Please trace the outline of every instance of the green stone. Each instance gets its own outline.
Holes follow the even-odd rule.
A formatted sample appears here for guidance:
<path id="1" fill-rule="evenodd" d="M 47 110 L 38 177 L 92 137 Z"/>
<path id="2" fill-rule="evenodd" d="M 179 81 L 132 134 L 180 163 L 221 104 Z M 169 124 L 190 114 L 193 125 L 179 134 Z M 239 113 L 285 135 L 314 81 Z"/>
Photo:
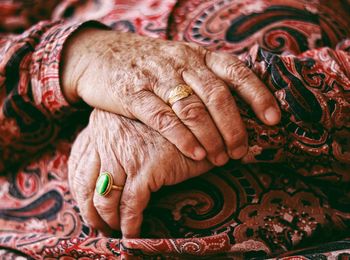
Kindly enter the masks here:
<path id="1" fill-rule="evenodd" d="M 99 195 L 104 195 L 106 192 L 108 187 L 111 180 L 109 175 L 106 173 L 102 173 L 99 177 L 97 181 L 96 188 L 97 193 L 101 194 Z"/>

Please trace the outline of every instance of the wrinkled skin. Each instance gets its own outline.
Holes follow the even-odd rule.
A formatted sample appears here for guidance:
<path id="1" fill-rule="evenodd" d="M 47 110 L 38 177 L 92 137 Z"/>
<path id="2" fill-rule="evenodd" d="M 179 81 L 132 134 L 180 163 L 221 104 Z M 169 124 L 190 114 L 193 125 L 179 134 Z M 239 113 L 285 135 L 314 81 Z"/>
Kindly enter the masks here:
<path id="1" fill-rule="evenodd" d="M 234 100 L 230 92 L 230 87 L 251 106 L 260 120 L 266 124 L 270 125 L 278 123 L 280 119 L 280 111 L 274 97 L 262 82 L 235 56 L 223 53 L 213 53 L 195 44 L 168 41 L 140 36 L 135 34 L 117 32 L 91 28 L 84 28 L 75 33 L 65 45 L 61 67 L 61 80 L 64 94 L 71 103 L 77 102 L 81 99 L 93 107 L 98 108 L 133 119 L 137 119 L 157 131 L 177 147 L 184 155 L 195 160 L 202 160 L 206 157 L 209 161 L 216 165 L 224 165 L 230 157 L 234 159 L 242 158 L 247 153 L 247 133 Z M 194 90 L 195 94 L 176 102 L 171 108 L 167 103 L 170 91 L 180 83 L 186 83 Z"/>
<path id="2" fill-rule="evenodd" d="M 214 166 L 208 160 L 196 161 L 185 156 L 171 143 L 161 135 L 147 126 L 137 121 L 132 120 L 110 113 L 98 110 L 94 110 L 91 114 L 89 124 L 78 136 L 73 146 L 69 160 L 69 179 L 70 189 L 77 202 L 84 220 L 89 224 L 107 234 L 113 229 L 122 231 L 123 237 L 134 238 L 139 236 L 142 219 L 142 213 L 149 201 L 151 192 L 155 192 L 163 186 L 175 184 L 206 172 Z M 112 190 L 106 197 L 100 195 L 94 190 L 99 173 L 107 170 L 113 175 L 114 185 L 125 185 L 123 191 Z"/>

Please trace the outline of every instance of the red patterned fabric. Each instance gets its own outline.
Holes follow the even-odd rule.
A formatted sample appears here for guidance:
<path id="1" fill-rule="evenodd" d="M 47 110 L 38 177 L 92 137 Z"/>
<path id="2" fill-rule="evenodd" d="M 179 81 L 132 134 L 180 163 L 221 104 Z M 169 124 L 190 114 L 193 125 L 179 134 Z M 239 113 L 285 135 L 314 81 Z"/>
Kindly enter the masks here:
<path id="1" fill-rule="evenodd" d="M 350 254 L 350 201 L 350 32 L 349 5 L 347 1 L 251 0 L 198 0 L 90 1 L 86 0 L 44 1 L 38 0 L 26 1 L 0 1 L 0 169 L 3 175 L 0 179 L 0 246 L 4 248 L 0 253 L 10 258 L 16 253 L 35 258 L 115 258 L 124 254 L 145 257 L 189 258 L 196 256 L 205 256 L 210 259 L 233 257 L 247 259 L 279 256 L 287 259 L 347 259 Z M 281 125 L 274 127 L 264 126 L 244 103 L 236 97 L 249 132 L 249 152 L 240 165 L 234 162 L 203 175 L 172 187 L 167 187 L 154 194 L 146 211 L 141 239 L 120 239 L 119 233 L 112 238 L 106 238 L 85 224 L 69 191 L 67 180 L 67 159 L 75 135 L 88 119 L 88 113 L 69 106 L 61 92 L 59 80 L 60 54 L 65 41 L 79 26 L 100 26 L 87 20 L 97 20 L 116 30 L 130 31 L 147 36 L 194 42 L 212 50 L 223 51 L 238 55 L 266 84 L 275 95 L 283 112 Z M 81 122 L 73 130 L 72 122 Z"/>

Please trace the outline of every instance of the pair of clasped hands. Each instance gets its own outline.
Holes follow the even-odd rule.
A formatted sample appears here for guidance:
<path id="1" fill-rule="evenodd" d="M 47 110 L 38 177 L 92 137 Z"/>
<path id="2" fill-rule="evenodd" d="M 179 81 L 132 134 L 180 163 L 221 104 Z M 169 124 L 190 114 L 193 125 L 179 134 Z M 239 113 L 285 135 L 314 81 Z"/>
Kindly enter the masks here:
<path id="1" fill-rule="evenodd" d="M 248 152 L 247 132 L 231 92 L 233 91 L 248 104 L 263 123 L 273 125 L 280 121 L 281 113 L 275 99 L 268 89 L 249 68 L 236 57 L 226 53 L 214 53 L 194 44 L 161 40 L 130 34 L 92 28 L 84 28 L 75 33 L 65 45 L 61 67 L 61 82 L 66 99 L 73 104 L 82 100 L 96 109 L 91 113 L 89 124 L 78 136 L 73 146 L 68 165 L 70 189 L 86 222 L 106 235 L 111 234 L 112 230 L 120 230 L 125 238 L 139 238 L 142 221 L 142 214 L 150 198 L 151 193 L 166 185 L 173 185 L 206 172 L 215 166 L 222 166 L 230 159 L 240 159 Z M 96 183 L 101 172 L 110 172 L 114 184 L 124 189 L 113 189 L 104 197 L 96 191 Z M 192 88 L 193 94 L 170 105 L 168 103 L 169 93 L 179 84 L 186 84 Z"/>

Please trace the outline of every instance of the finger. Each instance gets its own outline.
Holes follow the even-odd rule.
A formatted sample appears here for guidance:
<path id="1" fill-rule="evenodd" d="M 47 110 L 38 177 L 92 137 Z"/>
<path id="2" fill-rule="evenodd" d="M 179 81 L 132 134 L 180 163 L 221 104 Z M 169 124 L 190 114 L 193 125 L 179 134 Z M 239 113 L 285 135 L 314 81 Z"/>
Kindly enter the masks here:
<path id="1" fill-rule="evenodd" d="M 141 178 L 128 177 L 124 188 L 120 204 L 121 230 L 124 238 L 136 238 L 140 237 L 142 221 L 143 221 L 143 212 L 147 205 L 149 201 L 150 197 L 150 191 L 147 186 L 148 181 Z M 141 174 L 138 176 L 147 176 L 147 174 Z"/>
<path id="2" fill-rule="evenodd" d="M 270 91 L 248 67 L 236 57 L 227 53 L 206 52 L 206 64 L 215 74 L 234 88 L 237 93 L 244 101 L 250 105 L 259 119 L 267 125 L 273 125 L 278 123 L 281 118 L 281 113 L 276 100 Z"/>
<path id="3" fill-rule="evenodd" d="M 228 88 L 224 82 L 216 77 L 211 71 L 206 68 L 200 68 L 195 71 L 183 71 L 183 78 L 188 85 L 192 86 L 194 91 L 201 99 L 206 106 L 218 129 L 225 143 L 231 158 L 238 159 L 242 157 L 246 154 L 248 145 L 246 129 L 240 115 L 239 111 L 233 98 Z"/>
<path id="4" fill-rule="evenodd" d="M 116 230 L 120 230 L 120 221 L 119 208 L 122 191 L 113 189 L 105 196 L 99 194 L 95 188 L 95 192 L 93 200 L 95 208 L 100 216 L 112 229 Z M 117 157 L 109 145 L 107 145 L 100 147 L 101 167 L 101 172 L 109 172 L 111 175 L 113 180 L 113 184 L 119 186 L 124 186 L 126 178 L 126 175 L 124 170 L 118 161 Z"/>
<path id="5" fill-rule="evenodd" d="M 228 161 L 229 157 L 227 155 L 223 141 L 220 134 L 213 121 L 208 111 L 198 96 L 194 94 L 187 97 L 178 101 L 173 104 L 172 108 L 175 113 L 180 119 L 191 131 L 207 152 L 207 158 L 214 164 L 218 166 L 224 165 Z"/>
<path id="6" fill-rule="evenodd" d="M 81 156 L 81 160 L 76 170 L 76 173 L 72 181 L 73 183 L 72 187 L 75 191 L 76 196 L 76 200 L 83 218 L 88 224 L 97 229 L 108 235 L 112 231 L 99 215 L 93 204 L 93 197 L 96 183 L 100 170 L 100 159 L 95 149 L 90 146 Z"/>
<path id="7" fill-rule="evenodd" d="M 171 108 L 167 105 L 158 97 L 152 93 L 145 90 L 144 92 L 140 93 L 136 104 L 132 105 L 132 111 L 134 116 L 144 123 L 160 133 L 173 144 L 186 156 L 196 160 L 202 160 L 206 156 L 206 152 L 196 138 L 186 126 L 179 119 Z"/>
<path id="8" fill-rule="evenodd" d="M 225 150 L 223 140 L 213 120 L 205 106 L 199 97 L 195 94 L 194 94 L 177 101 L 172 105 L 172 109 L 181 121 L 192 133 L 205 149 L 207 153 L 207 158 L 215 165 L 220 166 L 225 164 L 229 158 Z M 177 73 L 174 74 L 168 73 L 168 77 L 159 81 L 156 88 L 154 88 L 154 92 L 167 103 L 172 90 L 176 87 L 186 83 L 192 88 L 192 86 L 183 80 L 181 75 Z"/>

